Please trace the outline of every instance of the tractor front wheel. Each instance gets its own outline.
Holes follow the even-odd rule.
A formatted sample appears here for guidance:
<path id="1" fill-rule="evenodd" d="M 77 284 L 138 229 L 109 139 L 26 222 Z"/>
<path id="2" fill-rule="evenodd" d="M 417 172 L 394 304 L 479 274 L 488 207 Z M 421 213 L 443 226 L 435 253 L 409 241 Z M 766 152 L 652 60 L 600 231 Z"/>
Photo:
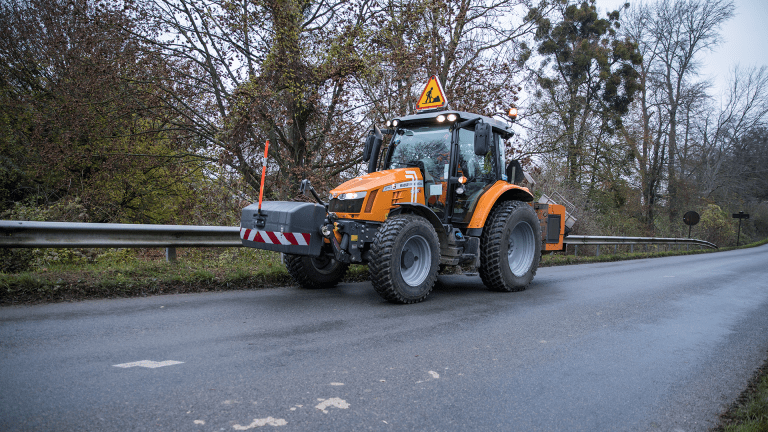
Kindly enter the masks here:
<path id="1" fill-rule="evenodd" d="M 301 287 L 309 289 L 327 288 L 335 286 L 344 276 L 348 270 L 349 264 L 342 263 L 328 256 L 313 257 L 300 255 L 284 254 L 283 260 L 290 275 Z"/>
<path id="2" fill-rule="evenodd" d="M 371 258 L 368 265 L 373 287 L 387 301 L 404 304 L 415 303 L 424 300 L 433 288 L 437 277 L 440 250 L 438 237 L 433 226 L 424 218 L 414 215 L 405 214 L 390 217 L 380 228 L 371 248 Z"/>
<path id="3" fill-rule="evenodd" d="M 493 210 L 487 221 L 481 237 L 481 251 L 479 273 L 483 282 L 491 291 L 523 291 L 532 280 L 537 270 L 541 254 L 541 230 L 539 221 L 533 208 L 526 203 L 518 201 L 504 201 L 496 206 Z"/>

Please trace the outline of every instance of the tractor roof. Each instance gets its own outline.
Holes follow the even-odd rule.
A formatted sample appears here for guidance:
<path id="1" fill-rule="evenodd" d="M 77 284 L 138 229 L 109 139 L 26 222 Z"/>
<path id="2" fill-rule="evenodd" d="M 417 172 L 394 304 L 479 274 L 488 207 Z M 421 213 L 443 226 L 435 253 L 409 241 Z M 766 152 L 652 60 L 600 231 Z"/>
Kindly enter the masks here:
<path id="1" fill-rule="evenodd" d="M 507 138 L 513 135 L 511 128 L 512 123 L 494 118 L 485 116 L 478 114 L 466 112 L 449 110 L 433 111 L 398 117 L 392 120 L 398 120 L 401 124 L 418 123 L 423 123 L 430 120 L 437 123 L 437 117 L 441 115 L 446 117 L 450 114 L 454 114 L 458 117 L 458 121 L 464 121 L 478 118 L 482 119 L 484 123 L 489 123 L 499 133 L 505 138 Z"/>

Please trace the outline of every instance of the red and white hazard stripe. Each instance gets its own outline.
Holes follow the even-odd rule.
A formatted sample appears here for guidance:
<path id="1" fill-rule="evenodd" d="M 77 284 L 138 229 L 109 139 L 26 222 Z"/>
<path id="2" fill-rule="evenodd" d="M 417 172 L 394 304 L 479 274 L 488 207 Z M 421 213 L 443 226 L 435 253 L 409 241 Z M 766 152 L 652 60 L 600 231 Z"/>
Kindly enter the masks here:
<path id="1" fill-rule="evenodd" d="M 246 229 L 241 227 L 240 232 L 241 239 L 256 242 L 271 244 L 308 246 L 310 239 L 310 233 L 286 233 L 267 231 L 263 231 L 252 229 Z"/>

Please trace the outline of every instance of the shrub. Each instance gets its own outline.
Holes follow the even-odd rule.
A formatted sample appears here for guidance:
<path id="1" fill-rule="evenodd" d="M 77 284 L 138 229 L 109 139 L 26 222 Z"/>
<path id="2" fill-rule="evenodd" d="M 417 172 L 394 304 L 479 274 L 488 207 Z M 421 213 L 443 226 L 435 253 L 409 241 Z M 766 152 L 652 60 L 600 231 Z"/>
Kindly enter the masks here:
<path id="1" fill-rule="evenodd" d="M 703 235 L 705 240 L 712 242 L 721 247 L 735 244 L 736 236 L 736 227 L 732 218 L 723 210 L 718 206 L 714 204 L 709 204 L 703 212 L 700 221 L 700 231 Z"/>

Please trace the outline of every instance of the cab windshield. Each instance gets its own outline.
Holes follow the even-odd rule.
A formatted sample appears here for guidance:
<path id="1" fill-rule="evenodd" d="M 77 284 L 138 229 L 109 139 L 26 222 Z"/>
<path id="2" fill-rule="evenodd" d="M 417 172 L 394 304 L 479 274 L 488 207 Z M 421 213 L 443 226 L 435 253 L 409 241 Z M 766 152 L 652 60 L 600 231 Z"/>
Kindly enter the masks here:
<path id="1" fill-rule="evenodd" d="M 392 143 L 393 148 L 387 168 L 391 169 L 418 166 L 419 162 L 423 163 L 426 174 L 436 181 L 441 181 L 448 177 L 448 168 L 450 153 L 451 132 L 446 125 L 430 126 L 412 126 L 398 129 Z"/>

